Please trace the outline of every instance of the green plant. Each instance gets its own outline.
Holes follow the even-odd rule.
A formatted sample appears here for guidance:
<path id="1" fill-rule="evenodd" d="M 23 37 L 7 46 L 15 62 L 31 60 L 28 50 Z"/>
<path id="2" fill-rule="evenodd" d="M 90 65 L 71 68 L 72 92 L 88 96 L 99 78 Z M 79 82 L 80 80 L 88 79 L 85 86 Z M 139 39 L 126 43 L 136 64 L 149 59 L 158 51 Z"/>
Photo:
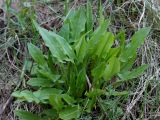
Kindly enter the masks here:
<path id="1" fill-rule="evenodd" d="M 151 28 L 143 28 L 134 34 L 131 39 L 130 43 L 126 45 L 125 40 L 125 34 L 122 30 L 118 35 L 114 35 L 110 32 L 105 31 L 109 25 L 109 20 L 105 20 L 103 16 L 100 16 L 99 25 L 94 31 L 93 22 L 94 24 L 91 6 L 88 2 L 86 10 L 82 7 L 77 10 L 73 10 L 69 12 L 64 20 L 63 25 L 59 32 L 55 32 L 49 31 L 41 27 L 33 20 L 34 25 L 43 39 L 46 47 L 48 48 L 48 51 L 43 51 L 31 43 L 28 44 L 28 49 L 30 54 L 35 62 L 33 65 L 31 73 L 32 77 L 27 81 L 28 85 L 32 86 L 32 90 L 15 91 L 12 95 L 18 98 L 23 101 L 34 102 L 37 104 L 49 105 L 48 109 L 46 109 L 38 116 L 26 111 L 21 110 L 17 110 L 16 113 L 22 120 L 32 120 L 61 119 L 65 120 L 74 119 L 78 119 L 83 112 L 91 112 L 96 105 L 103 109 L 100 104 L 95 104 L 105 102 L 106 106 L 108 106 L 106 110 L 109 109 L 112 103 L 111 101 L 107 103 L 107 99 L 111 96 L 116 96 L 120 97 L 129 95 L 129 91 L 125 90 L 121 92 L 118 88 L 123 84 L 137 77 L 142 74 L 147 67 L 147 65 L 143 65 L 133 70 L 132 67 L 136 58 L 136 52 L 139 47 L 143 44 L 145 38 L 149 32 Z M 117 108 L 116 116 L 120 116 L 122 113 L 122 108 Z M 99 102 L 98 99 L 102 99 L 100 100 L 104 102 Z M 116 40 L 119 44 L 115 44 Z M 112 115 L 116 112 L 112 112 L 111 115 Z"/>

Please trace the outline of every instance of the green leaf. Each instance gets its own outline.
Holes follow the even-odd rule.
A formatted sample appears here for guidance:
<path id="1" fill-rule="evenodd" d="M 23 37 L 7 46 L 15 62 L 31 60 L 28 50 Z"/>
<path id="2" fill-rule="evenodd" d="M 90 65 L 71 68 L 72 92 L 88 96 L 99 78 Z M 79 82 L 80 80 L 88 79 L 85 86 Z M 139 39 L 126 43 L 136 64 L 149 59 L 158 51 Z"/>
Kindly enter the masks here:
<path id="1" fill-rule="evenodd" d="M 56 82 L 60 77 L 60 75 L 54 75 L 51 71 L 43 70 L 41 69 L 40 71 L 39 69 L 37 75 L 38 73 L 38 77 L 40 77 L 48 79 L 54 82 Z"/>
<path id="2" fill-rule="evenodd" d="M 93 77 L 98 79 L 102 77 L 103 77 L 104 72 L 106 67 L 106 63 L 104 62 L 100 62 L 102 63 L 97 64 L 95 68 L 93 68 L 93 70 L 91 72 Z"/>
<path id="3" fill-rule="evenodd" d="M 67 94 L 62 94 L 62 98 L 63 98 L 65 102 L 67 102 L 68 105 L 74 105 L 72 104 L 76 102 L 73 97 L 72 97 Z"/>
<path id="4" fill-rule="evenodd" d="M 53 81 L 57 81 L 60 77 L 60 75 L 56 75 L 51 72 L 51 71 L 44 70 L 40 69 L 42 70 L 38 70 L 38 75 L 42 77 L 47 78 Z"/>
<path id="5" fill-rule="evenodd" d="M 68 88 L 68 93 L 72 95 L 72 96 L 76 96 L 77 94 L 76 88 L 77 90 L 76 85 L 76 79 L 78 78 L 76 78 L 78 74 L 78 72 L 75 64 L 68 64 L 67 68 L 64 73 L 65 73 L 65 77 L 66 81 L 65 82 Z"/>
<path id="6" fill-rule="evenodd" d="M 25 59 L 23 67 L 24 71 L 30 71 L 33 66 L 32 65 L 32 61 L 26 60 Z"/>
<path id="7" fill-rule="evenodd" d="M 22 100 L 24 100 L 30 102 L 34 102 L 39 103 L 40 102 L 39 99 L 36 98 L 31 91 L 25 90 L 23 91 L 16 91 L 12 93 L 12 96 L 16 97 Z"/>
<path id="8" fill-rule="evenodd" d="M 62 92 L 63 91 L 55 88 L 43 88 L 37 91 L 33 92 L 34 96 L 38 97 L 37 98 L 43 102 L 45 102 L 42 100 L 49 100 L 50 96 L 57 94 L 60 95 Z"/>
<path id="9" fill-rule="evenodd" d="M 38 67 L 37 63 L 32 63 L 31 66 L 32 64 L 30 71 L 31 71 L 31 75 L 36 75 L 39 69 L 39 65 Z M 41 65 L 41 67 L 42 67 L 42 66 Z"/>
<path id="10" fill-rule="evenodd" d="M 109 52 L 108 53 L 107 57 L 105 59 L 107 60 L 113 57 L 118 57 L 120 51 L 120 47 L 115 47 L 117 48 L 111 48 Z"/>
<path id="11" fill-rule="evenodd" d="M 52 74 L 56 74 L 56 71 L 55 67 L 53 67 L 55 63 L 55 60 L 54 62 L 53 57 L 50 51 L 48 52 L 48 56 L 47 63 L 49 68 L 52 73 Z"/>
<path id="12" fill-rule="evenodd" d="M 57 60 L 60 62 L 63 62 L 65 59 L 65 61 L 69 61 L 73 62 L 75 58 L 75 56 L 74 52 L 71 47 L 64 38 L 53 32 L 47 30 L 43 28 L 41 28 L 34 20 L 34 24 L 37 29 L 42 37 L 45 43 L 45 44 L 49 49 L 54 57 L 58 59 Z"/>
<path id="13" fill-rule="evenodd" d="M 95 45 L 96 47 L 98 42 L 99 44 L 99 39 L 103 36 L 106 31 L 106 30 L 109 25 L 109 21 L 105 21 L 105 19 L 101 24 L 95 31 L 92 35 L 91 39 L 88 41 L 89 46 L 87 47 L 89 47 L 88 50 L 90 53 L 90 54 L 94 54 L 95 49 Z"/>
<path id="14" fill-rule="evenodd" d="M 142 74 L 144 73 L 144 72 L 148 67 L 149 66 L 145 64 L 141 66 L 135 69 L 134 69 L 131 71 L 126 72 L 126 71 L 123 73 L 118 74 L 119 77 L 123 80 L 127 80 L 131 79 L 136 78 Z"/>
<path id="15" fill-rule="evenodd" d="M 28 82 L 27 80 L 27 84 L 31 86 L 45 87 L 49 87 L 54 85 L 53 84 L 52 81 L 47 79 L 41 78 L 31 78 Z"/>
<path id="16" fill-rule="evenodd" d="M 109 80 L 115 75 L 118 73 L 119 73 L 120 69 L 120 61 L 117 59 L 119 58 L 113 57 L 109 59 L 109 63 L 106 67 L 105 71 L 104 72 L 104 77 L 103 75 L 104 79 Z"/>
<path id="17" fill-rule="evenodd" d="M 85 12 L 83 7 L 81 7 L 78 11 L 77 10 L 75 14 L 70 20 L 70 25 L 71 29 L 72 41 L 69 42 L 74 42 L 79 39 L 81 34 L 85 29 L 86 19 Z"/>
<path id="18" fill-rule="evenodd" d="M 85 59 L 85 55 L 88 53 L 86 53 L 87 49 L 87 43 L 85 39 L 85 35 L 83 35 L 76 45 L 75 48 L 78 62 L 79 62 L 83 63 L 84 57 Z"/>
<path id="19" fill-rule="evenodd" d="M 37 47 L 31 43 L 28 44 L 28 49 L 30 54 L 32 57 L 38 64 L 43 65 L 46 63 L 46 62 L 43 55 L 41 50 Z"/>
<path id="20" fill-rule="evenodd" d="M 127 60 L 129 61 L 125 62 L 120 63 L 122 64 L 121 67 L 121 72 L 124 72 L 130 70 L 135 62 L 137 55 L 136 51 L 135 53 L 131 53 L 133 54 L 133 57 Z"/>
<path id="21" fill-rule="evenodd" d="M 94 54 L 101 58 L 105 58 L 107 55 L 110 49 L 113 44 L 114 40 L 114 35 L 113 34 L 109 32 L 105 32 L 103 36 L 101 36 L 101 37 L 98 42 L 98 43 L 95 47 L 95 53 Z"/>
<path id="22" fill-rule="evenodd" d="M 70 9 L 70 10 L 67 14 L 64 19 L 64 22 L 68 21 L 67 22 L 75 16 L 76 12 L 76 10 L 74 9 Z"/>
<path id="23" fill-rule="evenodd" d="M 85 102 L 86 106 L 86 110 L 85 111 L 89 113 L 93 112 L 92 111 L 92 107 L 93 108 L 96 102 L 96 99 L 94 98 L 90 99 L 87 99 L 86 104 Z"/>
<path id="24" fill-rule="evenodd" d="M 60 95 L 55 94 L 51 95 L 49 99 L 50 103 L 53 107 L 55 109 L 58 111 L 62 110 L 62 109 L 64 106 L 64 104 L 62 100 L 62 96 Z"/>
<path id="25" fill-rule="evenodd" d="M 63 37 L 67 42 L 70 42 L 70 28 L 68 20 L 66 23 L 65 21 L 59 33 L 59 35 Z"/>
<path id="26" fill-rule="evenodd" d="M 21 120 L 42 120 L 40 117 L 30 112 L 22 110 L 16 110 L 15 113 L 20 119 Z"/>
<path id="27" fill-rule="evenodd" d="M 133 53 L 135 53 L 138 47 L 139 48 L 144 42 L 144 41 L 150 30 L 150 28 L 146 28 L 148 27 L 144 28 L 143 28 L 138 31 L 133 35 L 131 39 L 131 43 L 128 44 L 128 45 L 123 51 L 120 56 L 120 60 L 123 62 L 126 62 L 128 59 L 133 57 Z"/>
<path id="28" fill-rule="evenodd" d="M 147 36 L 150 31 L 151 28 L 149 27 L 145 27 L 147 28 L 143 28 L 138 31 L 132 36 L 131 40 L 131 44 L 135 46 L 134 47 L 138 48 L 139 47 L 144 43 L 144 40 Z"/>
<path id="29" fill-rule="evenodd" d="M 75 91 L 76 93 L 76 97 L 81 97 L 82 96 L 84 91 L 85 91 L 86 83 L 86 73 L 85 69 L 82 69 L 77 76 L 76 83 L 76 87 Z"/>
<path id="30" fill-rule="evenodd" d="M 59 116 L 62 120 L 67 120 L 78 119 L 81 113 L 81 110 L 79 106 L 77 105 L 78 106 L 70 107 L 66 107 L 64 110 L 60 111 Z"/>
<path id="31" fill-rule="evenodd" d="M 12 96 L 17 97 L 23 97 L 21 95 L 21 91 L 16 91 L 12 93 Z"/>
<path id="32" fill-rule="evenodd" d="M 54 119 L 58 118 L 58 114 L 56 110 L 54 109 L 45 109 L 42 113 L 42 115 L 46 115 L 48 119 L 44 119 L 46 120 L 50 119 L 53 120 L 51 119 L 56 120 Z"/>
<path id="33" fill-rule="evenodd" d="M 87 95 L 90 99 L 91 98 L 103 95 L 105 94 L 105 91 L 100 89 L 93 89 L 93 90 L 86 93 L 86 97 Z"/>

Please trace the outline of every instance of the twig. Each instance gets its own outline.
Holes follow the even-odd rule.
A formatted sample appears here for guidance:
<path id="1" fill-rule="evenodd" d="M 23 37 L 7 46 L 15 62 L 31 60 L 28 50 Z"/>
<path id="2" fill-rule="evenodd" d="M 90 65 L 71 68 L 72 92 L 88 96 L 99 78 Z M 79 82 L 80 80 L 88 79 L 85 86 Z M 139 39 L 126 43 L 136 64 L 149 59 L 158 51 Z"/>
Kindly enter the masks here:
<path id="1" fill-rule="evenodd" d="M 6 108 L 11 102 L 13 99 L 13 97 L 11 95 L 9 98 L 3 106 L 1 110 L 0 111 L 0 118 L 4 112 L 5 112 Z"/>
<path id="2" fill-rule="evenodd" d="M 90 90 L 92 86 L 89 79 L 87 75 L 86 74 L 86 78 L 89 88 Z"/>
<path id="3" fill-rule="evenodd" d="M 143 11 L 140 17 L 138 24 L 138 28 L 140 28 L 140 24 L 144 16 L 145 12 L 146 4 L 144 0 L 143 3 Z"/>
<path id="4" fill-rule="evenodd" d="M 160 69 L 160 67 L 155 73 L 155 74 L 145 81 L 143 88 L 140 92 L 138 96 L 127 106 L 127 109 L 125 114 L 122 118 L 122 120 L 125 120 L 127 115 L 130 113 L 131 113 L 131 111 L 132 109 L 139 100 L 143 95 L 144 90 L 145 92 L 146 86 L 149 80 L 151 80 L 159 73 Z"/>

